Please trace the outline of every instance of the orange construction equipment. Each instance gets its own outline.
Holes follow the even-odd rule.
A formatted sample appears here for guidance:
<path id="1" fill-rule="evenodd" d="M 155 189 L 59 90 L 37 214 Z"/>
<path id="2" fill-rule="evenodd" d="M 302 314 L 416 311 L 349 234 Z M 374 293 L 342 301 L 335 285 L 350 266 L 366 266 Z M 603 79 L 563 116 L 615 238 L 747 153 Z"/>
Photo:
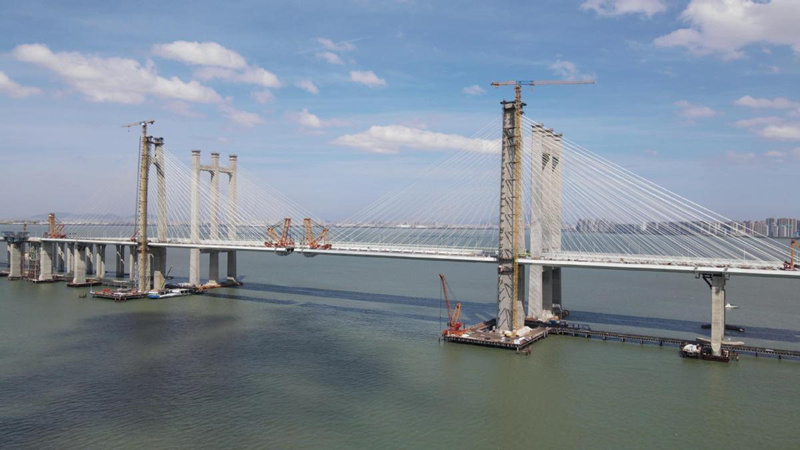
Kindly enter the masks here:
<path id="1" fill-rule="evenodd" d="M 463 333 L 461 329 L 463 324 L 459 322 L 461 311 L 461 303 L 456 303 L 455 308 L 451 309 L 448 289 L 445 277 L 443 274 L 439 274 L 441 281 L 448 317 L 448 328 L 442 331 L 442 336 L 455 335 L 459 335 Z"/>
<path id="2" fill-rule="evenodd" d="M 305 218 L 304 221 L 305 234 L 304 243 L 311 249 L 330 249 L 331 245 L 329 239 L 329 229 L 324 226 L 319 236 L 315 238 L 313 231 L 313 221 L 309 218 Z"/>
<path id="3" fill-rule="evenodd" d="M 796 240 L 792 240 L 790 244 L 790 262 L 784 262 L 783 270 L 796 270 L 797 267 L 795 263 L 795 249 L 800 250 L 800 243 Z"/>
<path id="4" fill-rule="evenodd" d="M 64 232 L 64 224 L 57 222 L 55 214 L 51 213 L 48 216 L 49 229 L 47 237 L 52 238 L 66 238 L 66 234 Z"/>
<path id="5" fill-rule="evenodd" d="M 291 218 L 285 218 L 282 224 L 280 238 L 276 232 L 274 226 L 268 227 L 267 232 L 270 240 L 266 241 L 265 245 L 269 247 L 292 249 L 294 248 L 294 240 L 291 239 L 289 235 L 291 226 Z"/>

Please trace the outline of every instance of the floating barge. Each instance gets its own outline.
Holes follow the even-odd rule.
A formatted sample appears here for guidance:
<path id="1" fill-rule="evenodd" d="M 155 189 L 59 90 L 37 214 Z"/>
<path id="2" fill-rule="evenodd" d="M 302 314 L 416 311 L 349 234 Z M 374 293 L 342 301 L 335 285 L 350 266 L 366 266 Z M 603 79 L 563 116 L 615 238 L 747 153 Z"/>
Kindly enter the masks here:
<path id="1" fill-rule="evenodd" d="M 147 297 L 147 293 L 129 289 L 121 289 L 113 291 L 110 289 L 104 289 L 100 291 L 89 291 L 93 298 L 108 299 L 117 302 L 122 302 L 135 299 L 139 299 Z"/>
<path id="2" fill-rule="evenodd" d="M 508 336 L 504 334 L 493 330 L 496 324 L 496 320 L 492 319 L 466 329 L 455 332 L 447 332 L 443 335 L 443 339 L 448 342 L 506 349 L 521 351 L 526 347 L 548 336 L 548 329 L 543 327 L 530 328 L 518 336 Z"/>

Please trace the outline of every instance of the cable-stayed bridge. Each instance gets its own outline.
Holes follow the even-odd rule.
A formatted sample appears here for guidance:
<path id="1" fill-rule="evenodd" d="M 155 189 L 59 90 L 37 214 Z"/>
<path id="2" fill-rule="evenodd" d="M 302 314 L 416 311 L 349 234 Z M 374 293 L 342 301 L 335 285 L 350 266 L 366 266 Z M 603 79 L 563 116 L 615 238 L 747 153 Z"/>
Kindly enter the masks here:
<path id="1" fill-rule="evenodd" d="M 735 222 L 636 175 L 521 114 L 524 103 L 503 101 L 503 114 L 458 144 L 461 149 L 425 172 L 403 189 L 385 195 L 348 219 L 333 223 L 318 217 L 241 167 L 235 154 L 221 162 L 219 153 L 212 153 L 209 162 L 203 164 L 200 150 L 192 150 L 190 162 L 166 150 L 163 139 L 148 136 L 143 122 L 136 218 L 108 221 L 106 212 L 97 206 L 63 224 L 53 224 L 43 238 L 7 233 L 11 278 L 21 277 L 25 255 L 35 255 L 39 279 L 45 281 L 62 272 L 78 284 L 86 282 L 89 271 L 106 278 L 106 246 L 114 246 L 115 276 L 122 278 L 127 270 L 135 286 L 143 291 L 164 286 L 167 268 L 166 253 L 169 248 L 189 248 L 191 284 L 237 279 L 236 254 L 240 251 L 271 252 L 286 256 L 293 254 L 439 260 L 490 263 L 498 265 L 498 329 L 519 329 L 527 316 L 544 319 L 554 316 L 561 304 L 561 267 L 572 267 L 693 273 L 705 279 L 712 288 L 712 348 L 718 353 L 724 329 L 725 284 L 728 276 L 800 277 L 800 272 L 785 263 L 790 257 L 789 244 L 751 233 Z M 209 274 L 205 281 L 200 274 L 200 259 L 209 257 Z M 220 277 L 220 253 L 226 254 L 227 275 Z"/>

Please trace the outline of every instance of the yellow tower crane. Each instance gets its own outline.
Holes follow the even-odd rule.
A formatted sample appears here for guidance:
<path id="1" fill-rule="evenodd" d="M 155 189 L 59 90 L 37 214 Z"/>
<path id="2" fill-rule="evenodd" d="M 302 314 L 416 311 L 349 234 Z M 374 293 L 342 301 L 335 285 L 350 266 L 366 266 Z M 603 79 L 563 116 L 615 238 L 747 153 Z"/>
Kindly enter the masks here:
<path id="1" fill-rule="evenodd" d="M 528 86 L 532 88 L 536 86 L 561 85 L 595 84 L 594 80 L 513 80 L 501 82 L 492 82 L 491 86 L 497 88 L 501 86 L 515 86 L 515 120 L 514 143 L 514 197 L 513 246 L 514 252 L 513 297 L 516 303 L 520 293 L 519 280 L 519 264 L 517 260 L 524 247 L 524 238 L 522 234 L 524 229 L 521 196 L 522 187 L 521 126 L 522 105 L 521 96 L 521 86 Z M 512 312 L 513 316 L 523 313 L 514 308 Z M 518 319 L 514 318 L 511 323 L 516 323 Z"/>

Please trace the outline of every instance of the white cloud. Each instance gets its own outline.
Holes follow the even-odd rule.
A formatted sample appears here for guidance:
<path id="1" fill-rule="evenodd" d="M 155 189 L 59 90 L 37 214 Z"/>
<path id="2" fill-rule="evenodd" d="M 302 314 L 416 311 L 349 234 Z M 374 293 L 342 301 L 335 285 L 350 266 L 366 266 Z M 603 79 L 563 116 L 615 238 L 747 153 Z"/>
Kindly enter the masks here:
<path id="1" fill-rule="evenodd" d="M 169 101 L 163 103 L 162 107 L 166 110 L 178 115 L 186 117 L 196 118 L 203 117 L 203 114 L 193 110 L 191 105 L 185 102 L 181 101 Z"/>
<path id="2" fill-rule="evenodd" d="M 23 86 L 10 79 L 4 72 L 0 71 L 0 93 L 13 98 L 23 98 L 32 95 L 39 94 L 42 92 L 40 88 Z"/>
<path id="3" fill-rule="evenodd" d="M 797 19 L 800 15 L 800 0 L 772 0 L 768 2 L 748 0 L 691 0 L 680 17 L 691 26 L 671 32 L 654 40 L 655 45 L 662 47 L 684 47 L 696 55 L 718 54 L 724 59 L 735 59 L 744 56 L 743 48 L 748 45 L 759 43 L 790 46 L 800 54 L 800 30 L 797 26 Z"/>
<path id="4" fill-rule="evenodd" d="M 318 42 L 325 48 L 332 51 L 338 52 L 353 51 L 356 47 L 350 42 L 344 41 L 336 43 L 329 39 L 325 38 L 318 38 Z"/>
<path id="5" fill-rule="evenodd" d="M 344 62 L 340 57 L 340 56 L 335 53 L 329 52 L 322 52 L 316 54 L 317 58 L 325 61 L 331 64 L 342 65 L 344 64 Z"/>
<path id="6" fill-rule="evenodd" d="M 262 68 L 249 66 L 241 71 L 236 71 L 229 69 L 217 67 L 203 67 L 195 71 L 195 76 L 205 81 L 209 81 L 215 79 L 221 79 L 230 82 L 238 83 L 253 84 L 271 88 L 280 88 L 282 84 L 276 75 Z"/>
<path id="7" fill-rule="evenodd" d="M 775 151 L 769 151 L 764 154 L 764 155 L 768 157 L 782 157 L 786 156 L 786 153 L 785 152 Z"/>
<path id="8" fill-rule="evenodd" d="M 220 67 L 234 69 L 246 68 L 247 64 L 245 58 L 235 51 L 226 48 L 215 42 L 200 42 L 176 41 L 168 44 L 157 44 L 153 46 L 152 52 L 157 55 L 167 59 L 176 60 L 188 64 Z"/>
<path id="9" fill-rule="evenodd" d="M 363 84 L 371 88 L 386 86 L 386 82 L 384 79 L 380 78 L 372 71 L 350 71 L 350 80 L 354 82 Z"/>
<path id="10" fill-rule="evenodd" d="M 644 154 L 652 157 L 656 157 L 659 155 L 658 151 L 651 149 L 646 149 L 641 152 L 644 153 Z"/>
<path id="11" fill-rule="evenodd" d="M 787 109 L 800 108 L 800 102 L 791 101 L 783 97 L 778 97 L 774 99 L 760 98 L 754 98 L 748 95 L 740 98 L 734 102 L 735 105 L 756 108 Z"/>
<path id="12" fill-rule="evenodd" d="M 220 108 L 223 113 L 228 119 L 237 124 L 248 128 L 262 123 L 265 121 L 257 114 L 239 110 L 226 103 L 220 106 Z"/>
<path id="13" fill-rule="evenodd" d="M 275 98 L 270 90 L 263 90 L 259 91 L 251 92 L 251 96 L 259 103 L 263 104 L 268 102 Z"/>
<path id="14" fill-rule="evenodd" d="M 604 16 L 618 16 L 626 14 L 642 14 L 650 17 L 657 13 L 666 11 L 667 7 L 666 3 L 662 0 L 587 0 L 579 7 L 583 10 L 593 10 L 598 14 Z"/>
<path id="15" fill-rule="evenodd" d="M 674 102 L 674 105 L 680 108 L 679 115 L 690 119 L 712 117 L 718 114 L 716 111 L 709 107 L 700 105 L 695 105 L 685 100 Z"/>
<path id="16" fill-rule="evenodd" d="M 309 112 L 307 108 L 303 108 L 300 112 L 287 114 L 287 117 L 291 120 L 300 125 L 307 128 L 319 129 L 329 127 L 346 126 L 350 124 L 346 121 L 335 119 L 321 119 L 314 114 Z"/>
<path id="17" fill-rule="evenodd" d="M 18 46 L 11 52 L 17 60 L 32 63 L 55 72 L 68 84 L 94 102 L 112 102 L 132 104 L 142 103 L 149 94 L 164 98 L 203 103 L 216 103 L 222 100 L 216 91 L 195 81 L 185 82 L 176 77 L 166 78 L 157 75 L 154 65 L 150 63 L 143 67 L 138 61 L 125 58 L 105 58 L 82 54 L 78 52 L 63 52 L 53 53 L 45 44 L 27 44 Z"/>
<path id="18" fill-rule="evenodd" d="M 779 117 L 772 116 L 768 117 L 760 117 L 748 119 L 739 120 L 735 122 L 735 126 L 739 128 L 751 128 L 773 124 L 782 123 L 786 120 Z"/>
<path id="19" fill-rule="evenodd" d="M 483 88 L 476 84 L 475 85 L 469 86 L 462 89 L 463 92 L 469 95 L 478 95 L 483 94 L 486 92 Z"/>
<path id="20" fill-rule="evenodd" d="M 741 153 L 734 151 L 727 151 L 725 157 L 729 162 L 740 164 L 744 164 L 751 163 L 757 158 L 754 152 Z"/>
<path id="21" fill-rule="evenodd" d="M 492 153 L 499 152 L 500 141 L 495 141 L 470 138 L 459 135 L 439 133 L 398 125 L 390 125 L 388 126 L 372 126 L 368 130 L 352 135 L 344 135 L 332 140 L 332 144 L 357 148 L 374 153 L 397 153 L 403 148 L 408 148 L 422 150 L 458 150 L 475 152 Z"/>
<path id="22" fill-rule="evenodd" d="M 303 110 L 293 116 L 294 117 L 294 121 L 303 126 L 313 128 L 322 128 L 322 122 L 319 117 L 311 113 L 305 108 Z"/>
<path id="23" fill-rule="evenodd" d="M 308 92 L 315 95 L 319 93 L 318 87 L 310 80 L 300 80 L 294 84 L 295 86 Z"/>
<path id="24" fill-rule="evenodd" d="M 558 60 L 548 67 L 557 75 L 567 80 L 587 80 L 592 78 L 592 75 L 583 74 L 579 71 L 576 64 L 570 61 L 564 60 Z"/>
<path id="25" fill-rule="evenodd" d="M 795 141 L 800 140 L 800 123 L 789 123 L 787 124 L 775 124 L 767 126 L 759 132 L 760 135 L 768 139 L 774 140 L 791 141 Z"/>

